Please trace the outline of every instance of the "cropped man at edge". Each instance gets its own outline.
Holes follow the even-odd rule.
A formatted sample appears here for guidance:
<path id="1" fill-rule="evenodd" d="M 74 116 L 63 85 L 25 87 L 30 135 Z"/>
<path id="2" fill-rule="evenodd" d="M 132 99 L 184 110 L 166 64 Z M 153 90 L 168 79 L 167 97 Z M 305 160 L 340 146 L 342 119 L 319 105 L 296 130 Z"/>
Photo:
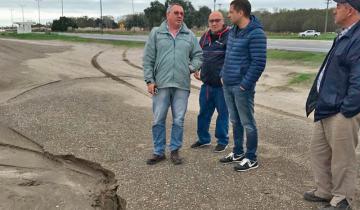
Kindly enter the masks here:
<path id="1" fill-rule="evenodd" d="M 304 199 L 308 201 L 317 202 L 329 202 L 321 210 L 351 210 L 355 197 L 358 173 L 358 165 L 356 159 L 356 148 L 358 144 L 358 137 L 360 125 L 360 0 L 333 0 L 338 4 L 334 10 L 334 22 L 344 30 L 337 36 L 320 69 L 308 97 L 306 105 L 307 116 L 315 109 L 314 117 L 315 121 L 310 147 L 311 165 L 314 173 L 315 185 L 315 189 L 304 193 Z"/>

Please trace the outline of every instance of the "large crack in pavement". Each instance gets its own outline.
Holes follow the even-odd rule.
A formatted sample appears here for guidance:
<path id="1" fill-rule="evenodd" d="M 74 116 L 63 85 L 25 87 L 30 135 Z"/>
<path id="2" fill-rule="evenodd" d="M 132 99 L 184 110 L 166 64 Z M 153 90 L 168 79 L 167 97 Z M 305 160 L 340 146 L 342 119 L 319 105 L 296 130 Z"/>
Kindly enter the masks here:
<path id="1" fill-rule="evenodd" d="M 121 210 L 125 209 L 126 201 L 119 197 L 116 193 L 118 186 L 114 173 L 104 168 L 99 164 L 70 155 L 54 155 L 45 151 L 42 146 L 15 129 L 0 125 L 0 184 L 2 188 L 2 192 L 0 198 L 0 209 L 53 209 L 57 208 L 64 209 L 92 209 L 115 210 Z"/>
<path id="2" fill-rule="evenodd" d="M 45 150 L 38 139 L 34 139 L 24 134 L 17 124 L 22 122 L 17 122 L 10 127 L 0 122 L 0 186 L 1 190 L 0 199 L 0 209 L 13 209 L 20 210 L 41 209 L 39 210 L 58 209 L 121 210 L 126 209 L 126 201 L 117 195 L 118 185 L 113 172 L 104 168 L 98 163 L 76 157 L 73 155 L 55 155 Z M 16 101 L 21 103 L 21 99 L 39 90 L 45 89 L 64 82 L 89 79 L 103 78 L 107 79 L 107 76 L 85 76 L 76 78 L 60 80 L 56 78 L 52 81 L 32 85 L 26 88 L 21 87 L 26 83 L 11 83 L 12 79 L 16 78 L 21 80 L 17 77 L 27 69 L 18 63 L 14 65 L 14 62 L 10 59 L 12 54 L 14 58 L 21 58 L 22 61 L 45 57 L 45 52 L 60 52 L 67 49 L 48 49 L 49 47 L 42 46 L 38 49 L 36 48 L 29 53 L 29 49 L 34 47 L 30 44 L 24 43 L 11 45 L 2 41 L 0 46 L 2 50 L 1 58 L 0 66 L 5 77 L 1 82 L 0 86 L 2 91 L 13 90 L 13 93 L 1 95 L 2 99 L 0 104 L 3 108 Z M 116 76 L 126 78 L 132 76 L 125 74 Z M 31 81 L 24 77 L 21 77 L 23 81 Z M 13 72 L 7 72 L 7 69 L 13 69 Z M 33 79 L 29 84 L 37 80 Z"/>

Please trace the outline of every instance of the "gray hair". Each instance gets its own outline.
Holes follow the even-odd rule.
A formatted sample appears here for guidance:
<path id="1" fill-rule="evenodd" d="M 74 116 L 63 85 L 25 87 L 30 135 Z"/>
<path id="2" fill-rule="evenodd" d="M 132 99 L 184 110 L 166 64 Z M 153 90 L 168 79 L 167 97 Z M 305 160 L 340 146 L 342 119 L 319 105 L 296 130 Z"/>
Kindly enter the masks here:
<path id="1" fill-rule="evenodd" d="M 173 4 L 169 4 L 166 11 L 167 14 L 171 12 L 171 10 L 174 6 L 178 6 L 182 7 L 183 6 L 177 3 L 171 3 Z"/>

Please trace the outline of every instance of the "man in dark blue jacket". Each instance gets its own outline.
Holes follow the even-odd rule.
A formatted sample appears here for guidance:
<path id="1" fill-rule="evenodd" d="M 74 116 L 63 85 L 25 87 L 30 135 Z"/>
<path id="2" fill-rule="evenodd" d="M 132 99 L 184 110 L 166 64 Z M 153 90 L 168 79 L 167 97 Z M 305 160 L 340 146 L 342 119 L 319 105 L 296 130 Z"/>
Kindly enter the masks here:
<path id="1" fill-rule="evenodd" d="M 246 171 L 258 167 L 257 157 L 256 153 L 258 144 L 258 135 L 257 128 L 254 116 L 254 99 L 256 83 L 264 70 L 266 63 L 266 36 L 260 23 L 255 16 L 251 16 L 251 5 L 248 0 L 233 0 L 230 5 L 229 18 L 234 24 L 229 33 L 226 55 L 224 65 L 221 74 L 224 86 L 224 93 L 230 116 L 233 127 L 234 145 L 233 152 L 221 159 L 220 162 L 225 163 L 240 162 L 235 168 L 236 171 Z M 244 135 L 244 130 L 246 134 L 246 151 L 243 149 Z"/>
<path id="2" fill-rule="evenodd" d="M 220 72 L 224 62 L 227 39 L 229 31 L 229 28 L 225 26 L 224 19 L 222 13 L 214 10 L 209 16 L 208 23 L 209 21 L 209 30 L 200 38 L 200 45 L 203 50 L 203 63 L 201 69 L 200 76 L 198 72 L 194 74 L 195 78 L 202 80 L 203 84 L 201 87 L 199 99 L 200 111 L 198 116 L 197 127 L 198 140 L 190 148 L 198 148 L 210 145 L 211 137 L 209 130 L 211 119 L 216 108 L 218 114 L 216 122 L 215 136 L 218 140 L 217 145 L 214 150 L 214 152 L 222 152 L 227 148 L 228 142 L 228 132 L 229 116 L 220 79 Z"/>
<path id="3" fill-rule="evenodd" d="M 355 197 L 357 173 L 356 150 L 358 142 L 358 135 L 360 124 L 360 13 L 360 0 L 335 0 L 338 6 L 334 9 L 335 23 L 342 27 L 343 30 L 334 41 L 333 45 L 325 59 L 315 80 L 307 100 L 306 107 L 307 116 L 314 110 L 315 125 L 310 147 L 311 153 L 311 162 L 314 174 L 316 189 L 304 193 L 304 199 L 309 201 L 320 202 L 326 201 L 331 203 L 320 209 L 325 210 L 330 210 L 351 209 L 351 203 Z"/>

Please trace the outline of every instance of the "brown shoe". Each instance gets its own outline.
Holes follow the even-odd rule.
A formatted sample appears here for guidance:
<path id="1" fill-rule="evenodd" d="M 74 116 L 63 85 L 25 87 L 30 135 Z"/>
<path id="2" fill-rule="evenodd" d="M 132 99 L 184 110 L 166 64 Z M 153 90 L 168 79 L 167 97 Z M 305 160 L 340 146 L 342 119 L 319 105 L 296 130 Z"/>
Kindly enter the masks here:
<path id="1" fill-rule="evenodd" d="M 306 201 L 315 202 L 330 202 L 331 199 L 319 197 L 315 195 L 315 191 L 317 190 L 311 190 L 313 191 L 308 191 L 304 193 L 303 197 Z"/>
<path id="2" fill-rule="evenodd" d="M 179 151 L 177 150 L 173 150 L 175 151 L 171 151 L 171 154 L 170 158 L 172 162 L 174 165 L 178 165 L 182 164 L 183 160 L 182 162 L 182 158 L 180 158 L 179 153 Z"/>
<path id="3" fill-rule="evenodd" d="M 153 165 L 158 163 L 166 159 L 165 155 L 159 155 L 153 154 L 153 156 L 145 162 L 149 165 Z"/>

